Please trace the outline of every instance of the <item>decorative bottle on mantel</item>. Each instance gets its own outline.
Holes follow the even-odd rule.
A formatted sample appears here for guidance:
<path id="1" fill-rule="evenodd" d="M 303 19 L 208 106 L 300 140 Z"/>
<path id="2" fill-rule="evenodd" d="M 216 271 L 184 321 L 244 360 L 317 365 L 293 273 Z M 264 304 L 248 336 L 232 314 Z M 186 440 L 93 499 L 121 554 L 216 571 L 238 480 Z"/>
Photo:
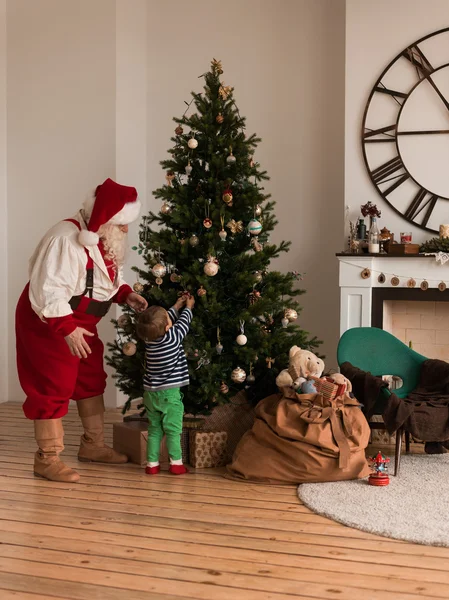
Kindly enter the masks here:
<path id="1" fill-rule="evenodd" d="M 377 221 L 376 217 L 372 217 L 372 223 L 369 231 L 368 238 L 368 253 L 372 254 L 376 254 L 380 252 L 379 233 L 377 226 Z"/>

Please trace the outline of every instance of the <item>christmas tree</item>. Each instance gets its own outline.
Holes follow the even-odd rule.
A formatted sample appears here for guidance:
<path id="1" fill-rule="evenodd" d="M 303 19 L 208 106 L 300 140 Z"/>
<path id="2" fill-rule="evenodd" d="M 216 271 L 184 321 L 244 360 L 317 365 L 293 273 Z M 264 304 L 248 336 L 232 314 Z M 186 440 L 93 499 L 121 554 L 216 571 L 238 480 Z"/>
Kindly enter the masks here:
<path id="1" fill-rule="evenodd" d="M 241 389 L 246 389 L 249 397 L 256 401 L 274 391 L 276 374 L 288 365 L 288 351 L 293 344 L 313 351 L 320 343 L 294 324 L 301 309 L 295 298 L 305 292 L 296 288 L 295 282 L 302 277 L 296 272 L 285 274 L 269 270 L 270 262 L 289 249 L 290 243 L 283 241 L 278 245 L 270 244 L 269 237 L 277 223 L 273 214 L 275 204 L 260 184 L 269 178 L 254 158 L 256 147 L 261 140 L 254 134 L 247 137 L 245 133 L 245 119 L 240 115 L 234 99 L 233 89 L 221 82 L 222 64 L 214 58 L 210 71 L 204 74 L 204 93 L 192 93 L 192 99 L 181 118 L 173 118 L 177 124 L 169 159 L 160 162 L 166 174 L 166 184 L 154 191 L 154 196 L 163 202 L 159 214 L 150 213 L 141 220 L 139 245 L 134 248 L 143 258 L 144 268 L 134 268 L 138 278 L 134 288 L 145 296 L 149 303 L 169 308 L 182 293 L 194 294 L 196 301 L 191 329 L 184 343 L 190 371 L 190 386 L 183 390 L 186 413 L 206 414 L 218 404 L 226 402 Z M 144 344 L 136 338 L 134 331 L 135 317 L 129 308 L 116 322 L 117 338 L 109 347 L 108 363 L 115 368 L 117 385 L 128 398 L 124 411 L 130 408 L 130 402 L 143 395 Z"/>

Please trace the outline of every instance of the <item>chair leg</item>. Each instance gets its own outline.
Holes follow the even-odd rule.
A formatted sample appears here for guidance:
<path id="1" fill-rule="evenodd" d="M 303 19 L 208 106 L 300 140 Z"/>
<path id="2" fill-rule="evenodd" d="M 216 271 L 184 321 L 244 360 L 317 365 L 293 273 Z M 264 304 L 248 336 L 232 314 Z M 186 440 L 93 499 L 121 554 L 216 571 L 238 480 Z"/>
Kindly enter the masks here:
<path id="1" fill-rule="evenodd" d="M 401 428 L 396 431 L 396 438 L 395 457 L 395 461 L 394 476 L 398 476 L 399 472 L 401 454 L 402 446 L 402 442 L 403 428 Z"/>
<path id="2" fill-rule="evenodd" d="M 410 433 L 409 431 L 405 431 L 405 445 L 406 453 L 409 453 L 410 451 Z"/>

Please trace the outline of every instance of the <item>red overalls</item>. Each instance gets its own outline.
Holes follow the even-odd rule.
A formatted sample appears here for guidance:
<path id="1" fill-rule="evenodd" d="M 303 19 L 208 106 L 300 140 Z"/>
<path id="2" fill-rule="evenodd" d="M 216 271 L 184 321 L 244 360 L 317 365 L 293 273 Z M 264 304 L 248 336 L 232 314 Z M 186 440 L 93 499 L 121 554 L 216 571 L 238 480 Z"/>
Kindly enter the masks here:
<path id="1" fill-rule="evenodd" d="M 103 344 L 99 338 L 96 326 L 111 304 L 99 302 L 90 298 L 85 294 L 92 293 L 93 281 L 93 262 L 86 250 L 88 275 L 86 289 L 82 296 L 70 299 L 76 324 L 94 334 L 85 338 L 92 351 L 89 357 L 80 359 L 72 355 L 63 335 L 53 332 L 49 326 L 41 320 L 31 307 L 29 296 L 29 282 L 25 288 L 19 300 L 16 310 L 16 326 L 17 366 L 20 384 L 27 397 L 23 409 L 26 417 L 33 420 L 60 418 L 67 414 L 70 399 L 77 400 L 103 395 L 106 385 L 106 375 L 103 365 Z M 98 317 L 88 312 L 98 312 L 99 307 L 103 315 Z M 78 221 L 67 219 L 71 222 L 80 227 Z M 97 305 L 108 305 L 101 308 Z"/>

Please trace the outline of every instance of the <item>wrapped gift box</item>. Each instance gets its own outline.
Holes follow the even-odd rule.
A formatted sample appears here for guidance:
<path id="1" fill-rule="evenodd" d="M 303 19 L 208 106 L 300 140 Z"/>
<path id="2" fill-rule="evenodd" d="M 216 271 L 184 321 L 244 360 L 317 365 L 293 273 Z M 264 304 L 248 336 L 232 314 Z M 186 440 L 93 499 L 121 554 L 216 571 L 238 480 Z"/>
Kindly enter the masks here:
<path id="1" fill-rule="evenodd" d="M 318 393 L 323 395 L 325 399 L 331 400 L 344 394 L 346 390 L 346 384 L 337 384 L 331 379 L 326 377 L 318 378 L 310 375 L 310 379 L 313 379 L 316 388 Z"/>
<path id="2" fill-rule="evenodd" d="M 227 444 L 228 436 L 226 431 L 215 431 L 193 430 L 190 433 L 190 463 L 193 468 L 204 468 L 224 466 L 227 462 L 228 453 Z"/>
<path id="3" fill-rule="evenodd" d="M 113 449 L 128 456 L 131 462 L 143 466 L 147 464 L 147 453 L 148 423 L 146 419 L 141 419 L 137 420 L 130 420 L 120 423 L 113 423 Z M 189 433 L 190 429 L 183 429 L 181 440 L 183 462 L 188 465 L 189 459 Z M 161 443 L 160 463 L 169 463 L 165 437 L 164 437 Z"/>

